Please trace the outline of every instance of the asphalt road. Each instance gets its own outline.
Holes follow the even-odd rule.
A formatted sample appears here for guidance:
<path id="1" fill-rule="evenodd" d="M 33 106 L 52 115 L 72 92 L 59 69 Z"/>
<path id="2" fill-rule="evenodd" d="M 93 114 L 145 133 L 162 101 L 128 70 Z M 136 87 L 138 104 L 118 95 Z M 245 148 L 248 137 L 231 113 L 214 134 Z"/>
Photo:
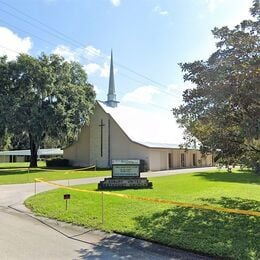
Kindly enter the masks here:
<path id="1" fill-rule="evenodd" d="M 33 259 L 132 259 L 209 259 L 209 258 L 180 250 L 169 248 L 145 241 L 115 234 L 110 234 L 99 231 L 91 230 L 69 224 L 34 216 L 28 209 L 24 207 L 23 202 L 26 198 L 34 194 L 35 190 L 34 182 L 29 184 L 5 185 L 0 185 L 0 259 L 24 259 L 28 260 Z M 189 171 L 194 171 L 194 169 L 187 169 L 172 171 L 142 174 L 142 176 L 160 176 L 178 174 Z M 70 185 L 86 183 L 96 183 L 104 178 L 90 178 L 84 179 L 70 180 Z M 47 184 L 37 183 L 37 193 L 55 188 Z M 59 183 L 67 185 L 68 181 L 55 181 Z M 208 168 L 197 169 L 203 171 L 208 170 Z"/>

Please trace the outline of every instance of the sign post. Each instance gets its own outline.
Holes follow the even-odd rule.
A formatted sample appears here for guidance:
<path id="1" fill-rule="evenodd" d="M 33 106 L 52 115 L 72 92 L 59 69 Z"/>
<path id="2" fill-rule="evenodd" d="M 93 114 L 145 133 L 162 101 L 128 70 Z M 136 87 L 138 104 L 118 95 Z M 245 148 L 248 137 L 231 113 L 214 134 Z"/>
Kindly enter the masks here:
<path id="1" fill-rule="evenodd" d="M 35 179 L 34 192 L 35 196 L 36 194 L 37 191 L 36 190 L 36 183 L 37 181 Z"/>
<path id="2" fill-rule="evenodd" d="M 70 198 L 70 194 L 64 194 L 64 199 L 66 202 L 65 210 L 66 209 L 67 211 L 68 205 L 68 201 Z"/>
<path id="3" fill-rule="evenodd" d="M 104 193 L 103 192 L 101 193 L 102 199 L 102 224 L 104 224 Z"/>

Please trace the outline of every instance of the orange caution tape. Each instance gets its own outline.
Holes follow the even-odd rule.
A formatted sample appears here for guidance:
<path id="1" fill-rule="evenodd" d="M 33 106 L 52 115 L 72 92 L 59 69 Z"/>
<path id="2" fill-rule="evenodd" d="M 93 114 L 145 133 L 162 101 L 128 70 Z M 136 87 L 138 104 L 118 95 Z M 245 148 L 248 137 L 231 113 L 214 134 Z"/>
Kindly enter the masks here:
<path id="1" fill-rule="evenodd" d="M 88 170 L 94 168 L 92 169 L 96 169 L 96 165 L 94 165 L 87 167 L 83 168 L 73 169 L 66 171 L 65 174 L 69 174 L 70 172 L 77 171 L 81 171 Z"/>
<path id="2" fill-rule="evenodd" d="M 152 198 L 142 197 L 131 195 L 102 191 L 97 191 L 85 190 L 77 188 L 70 187 L 62 185 L 52 182 L 43 180 L 43 179 L 38 178 L 34 181 L 46 183 L 59 188 L 76 191 L 88 193 L 102 193 L 106 195 L 118 197 L 122 198 L 138 200 L 142 201 L 146 201 L 165 204 L 169 204 L 182 207 L 189 208 L 201 209 L 215 211 L 220 212 L 231 213 L 247 215 L 260 217 L 260 212 L 256 211 L 245 210 L 226 208 L 216 207 L 212 206 L 195 204 L 179 202 L 170 200 Z"/>

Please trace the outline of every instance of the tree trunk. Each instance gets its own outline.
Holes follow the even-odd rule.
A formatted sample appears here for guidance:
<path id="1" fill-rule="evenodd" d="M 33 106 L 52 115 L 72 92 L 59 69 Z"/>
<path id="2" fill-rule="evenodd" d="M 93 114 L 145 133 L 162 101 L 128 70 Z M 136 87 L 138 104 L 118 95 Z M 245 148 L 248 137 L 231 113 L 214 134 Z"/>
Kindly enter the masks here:
<path id="1" fill-rule="evenodd" d="M 256 162 L 254 168 L 255 173 L 259 175 L 260 175 L 260 162 Z"/>
<path id="2" fill-rule="evenodd" d="M 31 134 L 29 134 L 30 142 L 30 149 L 31 153 L 30 160 L 30 167 L 33 168 L 38 167 L 37 164 L 37 158 L 38 146 L 33 138 Z"/>

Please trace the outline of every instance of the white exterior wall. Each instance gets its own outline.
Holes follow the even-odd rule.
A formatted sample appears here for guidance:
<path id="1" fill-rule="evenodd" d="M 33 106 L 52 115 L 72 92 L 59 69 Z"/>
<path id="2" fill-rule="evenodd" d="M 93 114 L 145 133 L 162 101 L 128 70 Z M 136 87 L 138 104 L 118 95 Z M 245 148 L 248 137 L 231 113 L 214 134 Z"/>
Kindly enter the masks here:
<path id="1" fill-rule="evenodd" d="M 3 155 L 1 155 L 0 158 L 0 163 L 10 162 L 9 161 L 9 156 Z"/>
<path id="2" fill-rule="evenodd" d="M 181 154 L 179 149 L 177 150 L 173 150 L 173 168 L 179 168 L 181 167 L 180 160 L 180 154 Z"/>
<path id="3" fill-rule="evenodd" d="M 90 130 L 89 128 L 86 124 L 82 129 L 77 141 L 75 143 L 68 147 L 64 149 L 64 158 L 69 159 L 71 164 L 73 165 L 82 166 L 90 165 L 91 164 L 89 159 L 90 147 L 89 143 L 90 139 Z"/>
<path id="4" fill-rule="evenodd" d="M 97 165 L 97 167 L 105 168 L 109 166 L 108 157 L 108 123 L 109 115 L 104 112 L 103 109 L 102 110 L 98 104 L 95 109 L 94 115 L 91 118 L 90 130 L 91 134 L 90 139 L 90 161 Z M 102 152 L 102 156 L 101 153 L 101 121 L 102 120 L 104 125 L 103 128 L 103 133 Z"/>
<path id="5" fill-rule="evenodd" d="M 212 166 L 212 155 L 209 155 L 205 157 L 201 157 L 201 155 L 200 151 L 196 150 L 187 150 L 187 151 L 176 148 L 174 149 L 150 148 L 149 151 L 149 160 L 150 170 L 154 171 L 159 170 L 166 170 L 180 168 L 184 168 L 201 167 Z M 185 166 L 183 167 L 181 165 L 181 154 L 184 154 L 185 162 Z M 172 166 L 170 169 L 169 160 L 169 155 L 167 154 L 171 154 L 172 160 Z M 193 154 L 197 155 L 196 156 L 196 164 L 194 167 L 193 162 Z M 201 163 L 197 162 L 201 159 Z"/>
<path id="6" fill-rule="evenodd" d="M 86 166 L 95 164 L 98 167 L 108 167 L 108 146 L 107 148 L 108 142 L 108 116 L 99 106 L 95 106 L 94 114 L 90 118 L 90 122 L 89 126 L 85 125 L 82 129 L 78 139 L 75 143 L 68 147 L 64 149 L 64 158 L 69 159 L 72 165 L 79 166 Z M 101 156 L 101 129 L 100 124 L 102 119 L 105 126 L 103 128 L 103 156 Z"/>
<path id="7" fill-rule="evenodd" d="M 9 155 L 0 155 L 0 163 L 9 163 L 10 157 Z M 21 155 L 15 155 L 14 154 L 13 159 L 15 159 L 15 162 L 25 162 L 25 156 Z"/>
<path id="8" fill-rule="evenodd" d="M 16 162 L 25 162 L 25 156 L 16 156 Z"/>
<path id="9" fill-rule="evenodd" d="M 168 154 L 167 152 L 168 150 L 163 152 L 161 149 L 149 149 L 149 170 L 154 171 L 160 170 L 167 169 L 167 158 Z"/>
<path id="10" fill-rule="evenodd" d="M 177 148 L 173 149 L 165 148 L 150 148 L 132 141 L 129 138 L 112 117 L 103 110 L 100 105 L 96 105 L 94 113 L 90 118 L 90 125 L 83 127 L 78 139 L 78 141 L 64 150 L 64 158 L 69 159 L 72 163 L 74 165 L 82 166 L 94 164 L 98 167 L 111 167 L 111 160 L 118 159 L 142 159 L 146 161 L 148 165 L 148 169 L 153 171 L 160 170 L 165 170 L 169 169 L 169 159 L 168 154 L 170 153 L 172 157 L 172 169 L 177 168 L 181 168 L 181 154 L 185 154 L 185 167 L 193 167 L 193 154 L 196 154 L 196 166 L 212 166 L 212 155 L 208 155 L 205 159 L 201 157 L 201 153 L 197 150 L 185 150 Z M 103 153 L 101 157 L 101 120 L 103 120 Z"/>
<path id="11" fill-rule="evenodd" d="M 82 166 L 94 164 L 98 167 L 110 167 L 111 160 L 116 159 L 142 159 L 148 161 L 149 157 L 147 148 L 131 141 L 114 120 L 109 114 L 105 113 L 101 107 L 98 104 L 95 109 L 94 113 L 90 118 L 90 125 L 83 127 L 78 139 L 75 143 L 64 150 L 64 158 L 69 159 L 73 165 Z M 100 128 L 101 120 L 103 120 L 103 153 L 101 157 L 101 130 Z M 110 126 L 110 152 L 109 149 L 109 124 Z"/>

